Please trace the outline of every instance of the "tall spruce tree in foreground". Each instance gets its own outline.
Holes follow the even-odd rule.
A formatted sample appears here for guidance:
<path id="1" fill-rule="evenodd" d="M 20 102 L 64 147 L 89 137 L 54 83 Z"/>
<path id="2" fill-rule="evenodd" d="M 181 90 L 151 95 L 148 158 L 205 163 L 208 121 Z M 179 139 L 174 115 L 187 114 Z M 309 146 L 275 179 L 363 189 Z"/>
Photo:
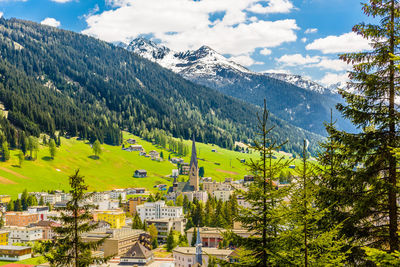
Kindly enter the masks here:
<path id="1" fill-rule="evenodd" d="M 289 202 L 286 213 L 285 230 L 281 234 L 281 250 L 277 252 L 281 256 L 275 265 L 282 266 L 288 265 L 297 266 L 343 266 L 346 260 L 348 252 L 346 239 L 339 232 L 342 225 L 340 224 L 321 225 L 321 219 L 330 211 L 327 209 L 321 209 L 315 205 L 317 192 L 318 192 L 317 169 L 315 165 L 308 162 L 306 146 L 306 141 L 304 140 L 301 166 L 296 166 L 297 179 L 294 181 L 289 193 Z"/>
<path id="2" fill-rule="evenodd" d="M 349 133 L 330 128 L 330 135 L 333 141 L 337 146 L 334 152 L 343 158 L 341 165 L 346 168 L 335 174 L 337 180 L 336 184 L 331 183 L 328 191 L 334 192 L 325 196 L 326 206 L 336 203 L 337 209 L 346 213 L 350 223 L 345 223 L 342 231 L 363 245 L 395 251 L 399 249 L 398 224 L 398 207 L 397 203 L 398 187 L 396 168 L 396 159 L 391 150 L 399 146 L 398 126 L 400 119 L 398 109 L 395 104 L 395 99 L 399 91 L 399 71 L 395 67 L 396 62 L 393 55 L 399 55 L 399 19 L 400 13 L 398 0 L 371 0 L 363 6 L 363 12 L 369 16 L 380 19 L 378 25 L 361 23 L 353 27 L 353 31 L 367 39 L 372 46 L 372 50 L 368 52 L 342 54 L 340 59 L 353 64 L 353 69 L 349 74 L 352 81 L 348 84 L 354 91 L 339 90 L 348 105 L 339 104 L 338 109 L 360 129 L 359 133 Z M 340 195 L 340 201 L 336 200 Z"/>
<path id="3" fill-rule="evenodd" d="M 44 242 L 40 252 L 52 266 L 62 266 L 85 267 L 94 264 L 101 264 L 106 262 L 109 258 L 96 257 L 92 256 L 92 251 L 96 250 L 104 241 L 106 238 L 93 242 L 83 242 L 81 235 L 97 228 L 99 224 L 92 223 L 93 217 L 91 211 L 96 206 L 84 203 L 89 198 L 91 194 L 86 194 L 87 188 L 84 181 L 84 177 L 79 175 L 79 169 L 73 175 L 69 177 L 69 181 L 71 188 L 70 192 L 72 199 L 67 204 L 65 208 L 58 209 L 61 213 L 60 219 L 61 225 L 52 229 L 56 234 L 55 240 Z"/>
<path id="4" fill-rule="evenodd" d="M 277 252 L 281 250 L 280 235 L 283 230 L 284 220 L 282 209 L 284 197 L 286 197 L 288 192 L 286 189 L 277 189 L 274 180 L 278 175 L 282 169 L 289 165 L 290 161 L 286 160 L 282 157 L 273 161 L 273 152 L 280 149 L 283 144 L 278 144 L 268 136 L 274 128 L 269 128 L 268 123 L 268 113 L 264 100 L 264 110 L 262 116 L 259 116 L 259 140 L 254 140 L 254 145 L 250 148 L 260 153 L 260 160 L 252 160 L 246 164 L 252 172 L 254 176 L 254 182 L 248 187 L 248 191 L 239 192 L 252 207 L 248 209 L 240 208 L 238 214 L 235 219 L 241 223 L 244 228 L 253 233 L 250 237 L 244 238 L 228 231 L 225 238 L 230 239 L 232 243 L 240 247 L 240 266 L 264 266 L 273 265 L 279 262 L 279 256 Z"/>

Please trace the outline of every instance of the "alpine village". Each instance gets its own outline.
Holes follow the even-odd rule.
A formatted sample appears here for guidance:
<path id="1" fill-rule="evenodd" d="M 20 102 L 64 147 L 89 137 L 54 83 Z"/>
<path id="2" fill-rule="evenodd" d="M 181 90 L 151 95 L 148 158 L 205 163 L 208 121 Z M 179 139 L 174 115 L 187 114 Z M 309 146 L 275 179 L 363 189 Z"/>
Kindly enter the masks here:
<path id="1" fill-rule="evenodd" d="M 0 6 L 0 266 L 15 267 L 44 266 L 84 267 L 89 266 L 210 267 L 224 266 L 400 266 L 400 0 L 315 0 L 311 1 L 277 0 L 3 0 Z"/>

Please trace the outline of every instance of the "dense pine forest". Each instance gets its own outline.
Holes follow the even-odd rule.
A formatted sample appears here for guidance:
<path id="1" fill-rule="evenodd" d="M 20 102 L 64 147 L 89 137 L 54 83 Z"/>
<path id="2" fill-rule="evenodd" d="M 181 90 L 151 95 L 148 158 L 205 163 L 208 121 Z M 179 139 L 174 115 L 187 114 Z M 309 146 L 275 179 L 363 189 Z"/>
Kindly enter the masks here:
<path id="1" fill-rule="evenodd" d="M 194 84 L 159 66 L 113 45 L 87 36 L 26 21 L 1 18 L 0 23 L 0 49 L 1 57 L 0 68 L 2 81 L 0 85 L 0 99 L 8 113 L 8 120 L 3 119 L 2 124 L 9 143 L 13 146 L 18 145 L 18 136 L 25 135 L 38 136 L 41 131 L 53 136 L 57 130 L 64 135 L 76 136 L 93 141 L 97 139 L 108 144 L 117 145 L 121 144 L 121 129 L 143 136 L 157 129 L 163 130 L 170 135 L 187 139 L 195 135 L 197 141 L 217 144 L 232 149 L 235 141 L 249 141 L 253 136 L 256 125 L 258 108 L 254 106 L 224 95 L 215 90 Z M 292 126 L 271 115 L 271 124 L 275 126 L 273 133 L 280 141 L 290 140 L 282 149 L 293 152 L 301 150 L 301 141 L 304 137 L 310 141 L 312 149 L 315 150 L 320 137 Z"/>

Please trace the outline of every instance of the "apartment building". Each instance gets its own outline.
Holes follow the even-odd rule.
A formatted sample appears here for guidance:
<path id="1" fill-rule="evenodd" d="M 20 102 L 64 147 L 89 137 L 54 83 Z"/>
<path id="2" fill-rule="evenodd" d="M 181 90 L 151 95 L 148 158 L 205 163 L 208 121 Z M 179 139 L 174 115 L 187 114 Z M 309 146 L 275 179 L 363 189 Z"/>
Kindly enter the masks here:
<path id="1" fill-rule="evenodd" d="M 167 206 L 164 201 L 159 201 L 155 202 L 147 202 L 142 205 L 138 205 L 136 208 L 139 215 L 142 221 L 147 220 L 165 218 L 176 218 L 183 217 L 183 207 Z"/>

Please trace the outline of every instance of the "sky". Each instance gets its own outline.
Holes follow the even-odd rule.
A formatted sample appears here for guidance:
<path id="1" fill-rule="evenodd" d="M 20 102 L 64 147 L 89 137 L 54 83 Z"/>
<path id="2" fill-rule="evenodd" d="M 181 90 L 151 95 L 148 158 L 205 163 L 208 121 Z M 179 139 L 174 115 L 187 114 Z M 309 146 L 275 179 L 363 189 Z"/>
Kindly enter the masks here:
<path id="1" fill-rule="evenodd" d="M 110 42 L 129 42 L 136 37 L 144 36 L 177 51 L 184 51 L 190 49 L 197 49 L 203 45 L 210 47 L 234 61 L 256 72 L 274 72 L 299 74 L 325 85 L 343 82 L 348 79 L 346 73 L 351 67 L 337 58 L 339 53 L 364 51 L 370 49 L 368 42 L 350 31 L 354 25 L 361 22 L 369 22 L 369 18 L 362 13 L 360 0 L 151 0 L 0 0 L 0 14 L 5 18 L 19 18 L 85 34 Z"/>

